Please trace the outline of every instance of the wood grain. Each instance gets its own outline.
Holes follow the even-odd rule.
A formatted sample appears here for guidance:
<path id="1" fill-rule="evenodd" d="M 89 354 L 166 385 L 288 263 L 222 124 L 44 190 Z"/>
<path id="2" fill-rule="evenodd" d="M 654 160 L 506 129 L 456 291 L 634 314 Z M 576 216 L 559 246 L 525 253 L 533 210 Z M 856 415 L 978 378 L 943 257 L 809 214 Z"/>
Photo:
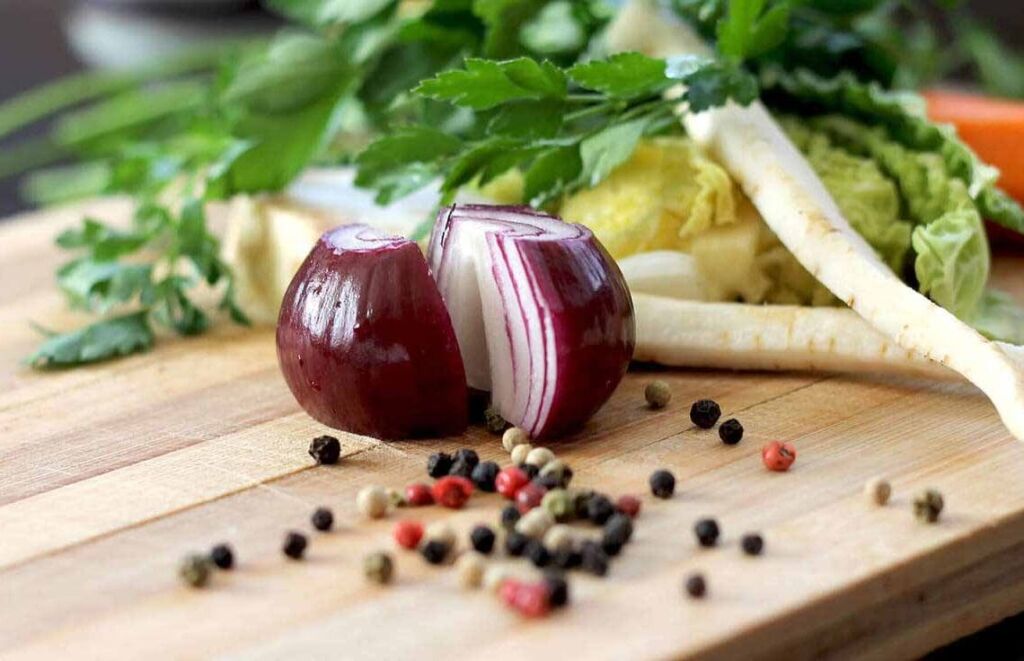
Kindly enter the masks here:
<path id="1" fill-rule="evenodd" d="M 474 447 L 486 458 L 507 461 L 496 439 L 478 428 L 459 438 L 391 443 L 344 435 L 345 459 L 336 467 L 314 467 L 305 451 L 310 437 L 325 431 L 299 411 L 277 373 L 270 332 L 222 327 L 208 337 L 165 342 L 149 354 L 83 370 L 37 375 L 15 364 L 35 342 L 29 319 L 60 327 L 73 322 L 49 282 L 59 258 L 50 244 L 54 231 L 79 217 L 80 208 L 29 217 L 0 227 L 0 430 L 0 649 L 5 657 L 344 658 L 505 658 L 567 654 L 585 658 L 724 658 L 899 657 L 917 655 L 1024 608 L 1024 447 L 1008 437 L 985 398 L 965 384 L 820 375 L 670 371 L 656 374 L 671 384 L 675 399 L 665 411 L 650 412 L 642 404 L 642 387 L 654 375 L 636 370 L 583 433 L 553 446 L 576 470 L 576 482 L 614 493 L 645 493 L 649 472 L 667 466 L 679 476 L 679 493 L 670 501 L 646 500 L 634 540 L 605 580 L 573 575 L 574 606 L 545 621 L 524 623 L 503 609 L 491 594 L 460 592 L 450 571 L 429 567 L 413 554 L 397 553 L 398 583 L 386 589 L 370 587 L 360 578 L 360 557 L 371 549 L 390 548 L 389 531 L 396 516 L 372 523 L 359 520 L 353 495 L 368 482 L 397 487 L 422 478 L 426 456 L 439 448 Z M 181 554 L 225 540 L 235 545 L 241 565 L 200 592 L 181 587 L 173 572 Z M 730 448 L 688 422 L 688 403 L 711 396 L 748 429 L 743 443 Z M 286 529 L 308 529 L 308 514 L 320 503 L 334 508 L 339 530 L 314 536 L 307 562 L 285 561 L 277 548 Z M 501 501 L 483 494 L 457 514 L 430 508 L 405 513 L 421 520 L 447 519 L 463 532 L 480 521 L 494 521 Z M 760 464 L 759 447 L 769 439 L 791 440 L 798 446 L 798 462 L 788 474 L 767 473 Z M 919 524 L 909 510 L 914 493 L 931 485 L 943 490 L 948 512 L 935 527 Z M 698 550 L 689 531 L 697 517 L 717 516 L 725 533 L 721 549 Z M 891 506 L 876 509 L 860 493 L 866 479 L 885 474 L 897 489 Z M 711 594 L 701 603 L 681 597 L 681 580 L 695 569 L 707 574 Z M 760 530 L 768 542 L 763 558 L 745 558 L 737 548 L 740 534 Z M 1003 285 L 1024 294 L 1020 257 L 996 262 Z M 107 202 L 92 208 L 109 216 L 125 213 L 124 204 Z"/>

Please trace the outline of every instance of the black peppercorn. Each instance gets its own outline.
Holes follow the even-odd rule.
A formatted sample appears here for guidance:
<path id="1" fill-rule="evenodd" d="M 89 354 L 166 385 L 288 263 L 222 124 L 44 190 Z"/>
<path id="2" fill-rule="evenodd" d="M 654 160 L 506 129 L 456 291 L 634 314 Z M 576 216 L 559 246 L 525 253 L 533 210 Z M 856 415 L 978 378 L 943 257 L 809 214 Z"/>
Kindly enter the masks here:
<path id="1" fill-rule="evenodd" d="M 686 580 L 684 585 L 686 593 L 693 598 L 701 598 L 705 596 L 707 589 L 705 578 L 700 573 L 696 573 L 689 576 Z"/>
<path id="2" fill-rule="evenodd" d="M 694 532 L 700 545 L 704 547 L 711 547 L 715 546 L 720 534 L 720 530 L 717 522 L 713 519 L 701 519 L 694 525 Z"/>
<path id="3" fill-rule="evenodd" d="M 554 489 L 563 488 L 563 481 L 559 476 L 551 474 L 546 475 L 539 475 L 534 481 L 535 483 L 549 491 Z"/>
<path id="4" fill-rule="evenodd" d="M 325 435 L 314 438 L 309 446 L 308 453 L 316 460 L 317 464 L 326 465 L 332 465 L 338 462 L 340 455 L 340 444 L 337 438 Z"/>
<path id="5" fill-rule="evenodd" d="M 463 459 L 457 458 L 452 461 L 447 475 L 467 478 L 471 478 L 474 465 Z"/>
<path id="6" fill-rule="evenodd" d="M 471 532 L 470 538 L 473 548 L 477 551 L 483 554 L 490 554 L 494 545 L 496 536 L 493 530 L 489 527 L 485 525 L 476 525 Z"/>
<path id="7" fill-rule="evenodd" d="M 519 557 L 523 555 L 530 540 L 528 537 L 523 534 L 513 531 L 506 534 L 505 545 L 506 551 L 510 556 Z"/>
<path id="8" fill-rule="evenodd" d="M 550 551 L 539 540 L 530 540 L 527 544 L 524 550 L 524 554 L 531 562 L 535 567 L 542 568 L 548 566 L 552 559 Z"/>
<path id="9" fill-rule="evenodd" d="M 724 444 L 730 445 L 734 445 L 740 442 L 743 436 L 744 430 L 742 424 L 734 418 L 722 422 L 719 428 L 719 435 Z"/>
<path id="10" fill-rule="evenodd" d="M 764 545 L 764 541 L 761 535 L 753 533 L 744 534 L 741 540 L 741 545 L 743 550 L 747 555 L 756 556 L 762 553 Z"/>
<path id="11" fill-rule="evenodd" d="M 499 436 L 510 426 L 495 408 L 488 406 L 485 410 L 483 415 L 486 428 L 491 433 Z"/>
<path id="12" fill-rule="evenodd" d="M 579 550 L 571 548 L 564 548 L 556 551 L 552 558 L 552 565 L 560 569 L 567 570 L 578 568 L 582 562 L 582 555 Z"/>
<path id="13" fill-rule="evenodd" d="M 210 552 L 210 559 L 215 566 L 223 570 L 230 570 L 234 565 L 234 555 L 230 546 L 225 543 L 214 545 Z"/>
<path id="14" fill-rule="evenodd" d="M 609 569 L 609 557 L 599 545 L 592 541 L 586 541 L 581 548 L 581 567 L 587 572 L 598 576 L 602 576 L 606 575 Z"/>
<path id="15" fill-rule="evenodd" d="M 480 461 L 478 454 L 475 450 L 468 448 L 462 448 L 457 450 L 453 458 L 456 461 L 463 461 L 469 464 L 471 468 L 476 466 Z"/>
<path id="16" fill-rule="evenodd" d="M 544 582 L 548 591 L 548 603 L 553 608 L 558 608 L 563 607 L 569 603 L 569 590 L 568 583 L 561 573 L 549 570 L 544 574 Z"/>
<path id="17" fill-rule="evenodd" d="M 288 557 L 294 560 L 298 560 L 302 558 L 307 546 L 307 539 L 305 535 L 291 530 L 286 536 L 282 548 L 283 553 Z"/>
<path id="18" fill-rule="evenodd" d="M 666 470 L 657 470 L 649 477 L 649 483 L 653 496 L 664 499 L 671 498 L 674 493 L 676 482 L 675 476 L 670 472 Z"/>
<path id="19" fill-rule="evenodd" d="M 623 547 L 623 543 L 621 541 L 607 535 L 608 534 L 603 534 L 600 541 L 600 548 L 610 557 L 614 557 L 619 555 Z"/>
<path id="20" fill-rule="evenodd" d="M 434 565 L 438 565 L 445 561 L 451 548 L 444 541 L 436 540 L 429 540 L 420 547 L 420 552 L 423 558 L 429 563 Z"/>
<path id="21" fill-rule="evenodd" d="M 712 400 L 707 399 L 698 400 L 692 404 L 690 412 L 690 420 L 697 426 L 704 429 L 709 429 L 714 426 L 721 416 L 721 410 L 719 405 Z"/>
<path id="22" fill-rule="evenodd" d="M 537 478 L 540 469 L 535 465 L 530 464 L 523 464 L 517 467 L 532 481 Z"/>
<path id="23" fill-rule="evenodd" d="M 577 519 L 587 519 L 587 505 L 594 492 L 590 490 L 574 490 L 570 492 L 572 497 L 574 513 Z"/>
<path id="24" fill-rule="evenodd" d="M 632 519 L 628 516 L 620 513 L 616 513 L 610 517 L 604 526 L 603 535 L 616 541 L 623 545 L 629 542 L 634 531 Z"/>
<path id="25" fill-rule="evenodd" d="M 333 514 L 330 509 L 323 507 L 319 507 L 311 514 L 311 524 L 316 530 L 324 532 L 328 531 L 332 528 L 334 520 Z"/>
<path id="26" fill-rule="evenodd" d="M 520 518 L 521 514 L 515 505 L 510 504 L 504 507 L 501 512 L 501 526 L 508 530 L 512 530 Z"/>
<path id="27" fill-rule="evenodd" d="M 593 494 L 587 502 L 586 510 L 588 519 L 593 523 L 597 525 L 603 525 L 616 511 L 614 505 L 609 498 L 601 494 Z"/>
<path id="28" fill-rule="evenodd" d="M 471 479 L 476 487 L 484 492 L 495 492 L 495 480 L 500 470 L 498 464 L 492 461 L 485 461 L 477 464 L 472 470 L 471 475 Z"/>
<path id="29" fill-rule="evenodd" d="M 427 471 L 431 478 L 440 478 L 448 475 L 452 465 L 452 459 L 449 454 L 442 452 L 430 454 L 427 464 Z"/>

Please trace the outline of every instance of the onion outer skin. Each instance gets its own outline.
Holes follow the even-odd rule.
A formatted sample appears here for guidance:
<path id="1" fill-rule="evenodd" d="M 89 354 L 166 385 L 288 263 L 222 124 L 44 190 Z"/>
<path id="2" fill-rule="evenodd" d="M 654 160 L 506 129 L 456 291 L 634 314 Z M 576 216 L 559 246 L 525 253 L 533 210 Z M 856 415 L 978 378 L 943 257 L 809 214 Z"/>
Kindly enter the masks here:
<path id="1" fill-rule="evenodd" d="M 467 391 L 465 374 L 449 315 L 418 246 L 407 239 L 386 236 L 365 225 L 345 225 L 324 234 L 303 263 L 285 293 L 277 326 L 278 359 L 287 384 L 302 407 L 314 418 L 329 426 L 354 433 L 385 439 L 460 434 L 467 424 Z"/>

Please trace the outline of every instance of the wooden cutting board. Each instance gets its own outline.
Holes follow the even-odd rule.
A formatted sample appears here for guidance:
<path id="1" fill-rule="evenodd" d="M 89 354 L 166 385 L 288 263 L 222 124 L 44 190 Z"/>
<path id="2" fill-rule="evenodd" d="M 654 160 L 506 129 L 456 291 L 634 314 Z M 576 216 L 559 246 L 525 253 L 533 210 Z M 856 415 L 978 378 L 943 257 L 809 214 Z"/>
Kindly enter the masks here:
<path id="1" fill-rule="evenodd" d="M 448 519 L 463 533 L 476 522 L 495 522 L 499 497 L 482 495 L 457 514 L 435 508 L 403 511 L 379 522 L 360 521 L 353 495 L 369 482 L 398 487 L 424 478 L 426 456 L 437 449 L 476 448 L 484 458 L 507 462 L 498 440 L 479 429 L 455 439 L 391 443 L 343 435 L 344 459 L 335 467 L 314 467 L 305 450 L 311 437 L 327 431 L 300 412 L 277 371 L 271 330 L 242 330 L 223 323 L 205 337 L 162 342 L 148 354 L 85 369 L 39 375 L 18 365 L 38 339 L 29 322 L 63 328 L 73 323 L 51 281 L 61 257 L 51 244 L 56 230 L 80 219 L 82 207 L 31 215 L 0 226 L 0 649 L 9 657 L 457 658 L 518 659 L 572 655 L 576 658 L 903 656 L 917 655 L 1024 609 L 1024 446 L 1009 436 L 984 398 L 967 385 L 813 375 L 673 371 L 657 374 L 671 384 L 675 399 L 664 412 L 643 407 L 642 388 L 653 374 L 634 370 L 585 432 L 551 446 L 576 469 L 575 484 L 646 497 L 635 536 L 606 579 L 572 575 L 573 607 L 543 621 L 525 622 L 503 608 L 492 593 L 460 591 L 452 571 L 429 567 L 414 554 L 397 552 L 397 582 L 389 588 L 370 586 L 360 576 L 361 556 L 374 549 L 392 549 L 389 530 L 397 518 Z M 235 546 L 240 565 L 201 591 L 180 586 L 174 570 L 182 555 L 224 540 Z M 729 448 L 688 422 L 689 403 L 711 397 L 748 429 L 742 444 Z M 308 516 L 316 505 L 333 507 L 339 526 L 331 534 L 314 534 L 306 562 L 287 562 L 278 549 L 287 529 L 309 531 Z M 768 473 L 760 463 L 760 447 L 772 438 L 794 442 L 800 457 L 789 474 Z M 941 489 L 948 507 L 938 525 L 921 525 L 911 514 L 911 499 L 926 486 Z M 719 549 L 696 549 L 690 527 L 701 516 L 715 516 L 724 530 Z M 647 495 L 647 476 L 662 466 L 679 476 L 678 494 L 667 502 Z M 890 506 L 868 505 L 862 485 L 873 476 L 887 476 L 896 490 Z M 1024 295 L 1024 259 L 1000 260 L 997 280 Z M 699 603 L 681 596 L 682 580 L 695 569 L 706 573 L 710 595 Z M 761 531 L 767 542 L 763 558 L 743 557 L 737 540 L 746 531 Z M 117 201 L 88 204 L 88 211 L 108 218 L 125 217 L 128 206 Z"/>

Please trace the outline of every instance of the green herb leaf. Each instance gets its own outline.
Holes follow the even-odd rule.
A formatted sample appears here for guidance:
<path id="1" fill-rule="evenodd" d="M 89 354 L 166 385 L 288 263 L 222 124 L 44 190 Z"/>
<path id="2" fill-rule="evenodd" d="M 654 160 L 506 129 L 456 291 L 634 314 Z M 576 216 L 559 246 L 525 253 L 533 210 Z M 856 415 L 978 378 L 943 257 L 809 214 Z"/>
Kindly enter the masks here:
<path id="1" fill-rule="evenodd" d="M 593 186 L 606 178 L 614 168 L 626 161 L 632 154 L 647 125 L 647 119 L 638 119 L 606 128 L 580 142 L 579 150 L 582 166 L 581 179 L 585 186 Z"/>
<path id="2" fill-rule="evenodd" d="M 523 50 L 519 37 L 521 28 L 546 2 L 542 0 L 473 0 L 473 11 L 482 21 L 486 28 L 486 32 L 482 50 L 483 55 L 490 58 L 507 58 L 520 54 Z"/>
<path id="3" fill-rule="evenodd" d="M 699 68 L 682 79 L 688 86 L 684 97 L 692 112 L 699 112 L 707 109 L 721 106 L 732 100 L 741 105 L 748 105 L 757 99 L 759 90 L 756 78 L 740 66 L 725 62 L 712 62 Z"/>
<path id="4" fill-rule="evenodd" d="M 96 312 L 105 312 L 116 305 L 127 302 L 137 297 L 145 299 L 150 295 L 151 285 L 152 264 L 126 264 L 110 261 L 98 261 L 88 258 L 82 258 L 68 263 L 58 270 L 58 284 L 74 306 Z"/>
<path id="5" fill-rule="evenodd" d="M 787 1 L 779 2 L 772 6 L 768 6 L 768 0 L 729 0 L 726 17 L 720 21 L 717 28 L 718 41 L 717 45 L 719 52 L 738 61 L 763 55 L 783 42 L 787 34 L 790 8 Z"/>
<path id="6" fill-rule="evenodd" d="M 447 156 L 457 151 L 462 144 L 460 140 L 439 130 L 426 127 L 415 127 L 396 132 L 377 140 L 357 157 L 358 172 L 355 183 L 360 186 L 377 189 L 377 203 L 385 204 L 425 186 L 439 174 L 437 159 Z"/>
<path id="7" fill-rule="evenodd" d="M 556 66 L 548 62 L 540 62 L 527 58 L 520 58 L 503 62 L 473 58 L 466 61 L 465 69 L 444 72 L 421 83 L 414 91 L 422 96 L 478 110 L 485 110 L 512 101 L 552 98 L 563 98 L 566 93 L 567 80 L 564 73 Z"/>
<path id="8" fill-rule="evenodd" d="M 522 101 L 510 102 L 502 106 L 487 125 L 487 133 L 518 137 L 528 139 L 555 137 L 562 125 L 567 106 L 562 101 L 550 99 L 535 101 Z"/>
<path id="9" fill-rule="evenodd" d="M 628 52 L 614 55 L 604 60 L 598 60 L 576 65 L 569 69 L 568 73 L 572 80 L 584 88 L 604 93 L 614 98 L 629 99 L 656 94 L 667 88 L 672 82 L 666 75 L 666 62 L 662 60 L 648 57 L 639 53 Z"/>
<path id="10" fill-rule="evenodd" d="M 350 24 L 364 21 L 397 5 L 396 0 L 266 0 L 271 9 L 290 19 L 316 27 L 322 27 L 337 24 Z"/>
<path id="11" fill-rule="evenodd" d="M 101 361 L 150 349 L 154 341 L 154 336 L 148 321 L 148 311 L 143 311 L 99 321 L 74 332 L 53 335 L 44 341 L 37 351 L 27 358 L 27 363 L 38 368 L 67 367 Z"/>
<path id="12" fill-rule="evenodd" d="M 569 189 L 571 185 L 579 180 L 583 167 L 579 147 L 575 145 L 551 147 L 537 157 L 526 172 L 524 179 L 524 197 L 526 202 L 533 206 L 542 207 Z"/>

